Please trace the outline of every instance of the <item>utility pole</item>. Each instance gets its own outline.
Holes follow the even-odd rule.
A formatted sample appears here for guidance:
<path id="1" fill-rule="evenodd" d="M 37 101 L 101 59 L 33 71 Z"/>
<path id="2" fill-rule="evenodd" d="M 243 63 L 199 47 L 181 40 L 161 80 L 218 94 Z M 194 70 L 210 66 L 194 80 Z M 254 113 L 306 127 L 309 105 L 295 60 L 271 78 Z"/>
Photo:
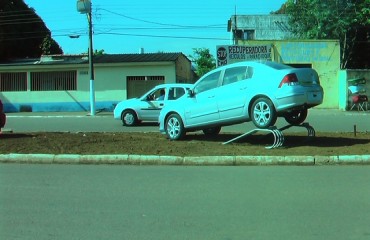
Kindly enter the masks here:
<path id="1" fill-rule="evenodd" d="M 89 42 L 88 55 L 89 63 L 90 83 L 90 114 L 91 116 L 95 116 L 96 112 L 95 105 L 95 91 L 94 72 L 93 51 L 93 38 L 92 21 L 91 0 L 78 0 L 77 3 L 77 10 L 82 14 L 87 14 L 88 23 L 89 31 Z"/>
<path id="2" fill-rule="evenodd" d="M 237 15 L 236 4 L 235 6 L 234 21 L 235 28 L 234 32 L 235 30 L 234 35 L 234 45 L 237 45 L 238 40 L 237 37 L 237 29 L 238 31 L 237 26 Z"/>

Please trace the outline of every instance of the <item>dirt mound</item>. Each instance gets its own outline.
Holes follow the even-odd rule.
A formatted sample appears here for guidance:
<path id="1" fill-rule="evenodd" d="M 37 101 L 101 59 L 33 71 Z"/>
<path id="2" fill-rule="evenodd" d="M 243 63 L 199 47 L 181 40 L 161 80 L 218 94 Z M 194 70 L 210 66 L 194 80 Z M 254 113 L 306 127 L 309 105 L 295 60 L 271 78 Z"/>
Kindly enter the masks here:
<path id="1" fill-rule="evenodd" d="M 230 133 L 224 133 L 212 138 L 208 138 L 204 135 L 200 133 L 188 134 L 183 141 L 169 141 L 165 136 L 158 133 L 26 133 L 22 134 L 16 133 L 2 133 L 0 136 L 0 154 L 18 153 L 23 154 L 35 153 L 44 154 L 128 154 L 151 155 L 190 156 L 234 156 L 251 155 L 268 156 L 307 155 L 311 156 L 318 155 L 370 155 L 370 133 L 357 133 L 355 137 L 353 133 L 316 133 L 316 137 L 308 137 L 307 135 L 295 134 L 285 134 L 285 141 L 283 146 L 275 149 L 266 149 L 265 146 L 270 146 L 273 142 L 273 136 L 269 135 L 257 134 L 243 138 L 235 142 L 224 145 L 223 143 L 237 136 L 236 134 Z"/>

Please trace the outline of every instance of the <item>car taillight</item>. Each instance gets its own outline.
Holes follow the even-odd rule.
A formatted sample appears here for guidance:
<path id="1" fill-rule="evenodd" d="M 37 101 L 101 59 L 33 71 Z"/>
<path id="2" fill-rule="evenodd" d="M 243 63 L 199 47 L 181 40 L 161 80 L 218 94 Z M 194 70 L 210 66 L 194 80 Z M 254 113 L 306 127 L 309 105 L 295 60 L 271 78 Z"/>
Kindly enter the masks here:
<path id="1" fill-rule="evenodd" d="M 291 83 L 296 83 L 298 82 L 298 78 L 297 78 L 296 74 L 292 73 L 291 74 L 287 74 L 282 80 L 280 83 L 278 88 L 280 88 L 285 84 L 294 85 Z"/>

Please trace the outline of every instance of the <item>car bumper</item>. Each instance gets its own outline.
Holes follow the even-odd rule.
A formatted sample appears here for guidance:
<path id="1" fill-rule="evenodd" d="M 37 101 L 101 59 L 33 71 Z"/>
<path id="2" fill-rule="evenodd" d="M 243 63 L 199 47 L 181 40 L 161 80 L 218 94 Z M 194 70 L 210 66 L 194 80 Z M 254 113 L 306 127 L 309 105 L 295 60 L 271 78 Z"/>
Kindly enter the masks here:
<path id="1" fill-rule="evenodd" d="M 113 111 L 113 115 L 114 119 L 119 120 L 121 120 L 122 109 L 118 109 L 117 106 Z"/>
<path id="2" fill-rule="evenodd" d="M 317 87 L 308 90 L 303 88 L 298 90 L 283 93 L 285 94 L 276 95 L 276 102 L 275 106 L 277 111 L 283 111 L 288 109 L 297 108 L 304 106 L 309 108 L 312 107 L 322 104 L 324 96 L 324 95 L 323 91 L 321 87 Z"/>
<path id="3" fill-rule="evenodd" d="M 6 115 L 4 113 L 0 113 L 0 128 L 3 128 L 5 126 L 6 120 Z"/>
<path id="4" fill-rule="evenodd" d="M 163 134 L 165 134 L 165 122 L 164 124 L 165 118 L 165 114 L 164 116 L 163 112 L 164 111 L 160 112 L 160 114 L 158 118 L 159 128 L 159 132 Z"/>
<path id="5" fill-rule="evenodd" d="M 118 114 L 114 113 L 114 119 L 119 120 L 121 120 L 121 114 Z"/>
<path id="6" fill-rule="evenodd" d="M 165 122 L 161 121 L 159 123 L 159 129 L 160 133 L 165 134 L 165 128 L 164 123 Z"/>

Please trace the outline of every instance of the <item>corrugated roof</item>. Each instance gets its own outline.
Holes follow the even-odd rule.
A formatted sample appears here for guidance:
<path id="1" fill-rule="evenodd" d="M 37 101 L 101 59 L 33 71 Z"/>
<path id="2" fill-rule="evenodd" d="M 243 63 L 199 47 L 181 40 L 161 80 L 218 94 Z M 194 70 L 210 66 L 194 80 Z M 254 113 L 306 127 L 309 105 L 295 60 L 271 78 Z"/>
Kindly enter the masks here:
<path id="1" fill-rule="evenodd" d="M 181 54 L 182 56 L 182 53 L 145 53 L 141 54 L 106 54 L 95 56 L 94 57 L 94 62 L 97 63 L 112 63 L 131 62 L 155 62 L 172 61 L 176 61 Z"/>
<path id="2" fill-rule="evenodd" d="M 186 56 L 179 52 L 177 53 L 153 53 L 131 54 L 106 54 L 94 56 L 94 63 L 117 63 L 140 62 L 155 62 L 176 61 L 180 55 Z M 39 59 L 32 59 L 34 60 L 26 59 L 19 59 L 0 63 L 0 65 L 43 65 L 66 64 L 84 64 L 88 63 L 88 57 L 85 55 L 50 55 L 48 56 L 43 56 Z"/>

